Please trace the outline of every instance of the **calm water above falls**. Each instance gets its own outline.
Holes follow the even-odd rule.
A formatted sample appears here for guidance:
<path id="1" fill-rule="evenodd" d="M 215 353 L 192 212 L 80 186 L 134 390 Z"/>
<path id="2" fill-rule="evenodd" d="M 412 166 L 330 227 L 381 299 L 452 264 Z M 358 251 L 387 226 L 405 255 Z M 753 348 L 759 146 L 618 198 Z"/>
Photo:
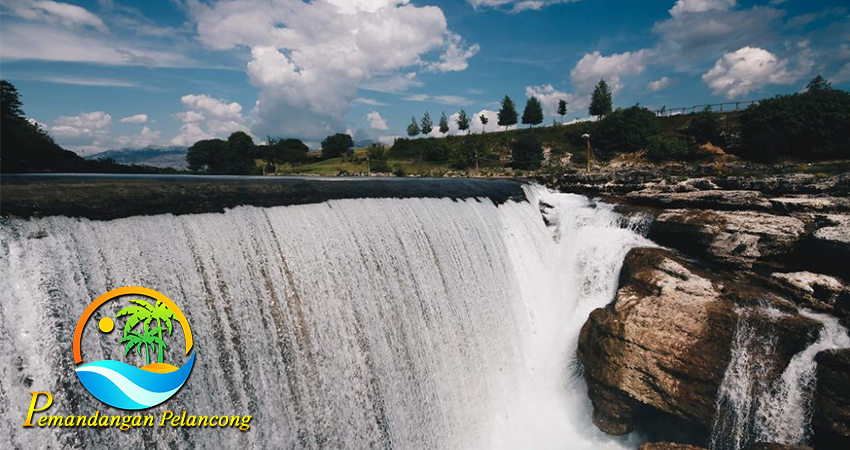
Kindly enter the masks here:
<path id="1" fill-rule="evenodd" d="M 57 217 L 26 221 L 13 219 L 0 224 L 0 349 L 7 363 L 0 376 L 0 447 L 112 446 L 169 448 L 176 447 L 471 449 L 561 448 L 565 449 L 636 448 L 635 438 L 616 439 L 599 433 L 592 424 L 583 381 L 571 375 L 578 333 L 589 312 L 613 299 L 620 265 L 630 247 L 649 244 L 605 205 L 591 205 L 585 198 L 529 188 L 530 202 L 508 202 L 497 207 L 491 201 L 424 199 L 337 200 L 319 204 L 270 208 L 240 207 L 222 214 L 134 217 L 103 222 Z M 191 414 L 254 414 L 251 430 L 150 428 L 126 432 L 80 428 L 25 430 L 20 427 L 32 390 L 51 391 L 56 396 L 51 414 L 117 413 L 85 393 L 74 374 L 69 342 L 77 319 L 90 301 L 111 288 L 137 284 L 161 291 L 177 302 L 192 324 L 198 354 L 193 374 L 178 395 L 150 412 L 187 410 Z M 83 353 L 93 359 L 124 359 L 118 333 L 102 335 L 84 341 Z M 552 226 L 545 226 L 536 199 L 554 206 L 547 214 Z"/>

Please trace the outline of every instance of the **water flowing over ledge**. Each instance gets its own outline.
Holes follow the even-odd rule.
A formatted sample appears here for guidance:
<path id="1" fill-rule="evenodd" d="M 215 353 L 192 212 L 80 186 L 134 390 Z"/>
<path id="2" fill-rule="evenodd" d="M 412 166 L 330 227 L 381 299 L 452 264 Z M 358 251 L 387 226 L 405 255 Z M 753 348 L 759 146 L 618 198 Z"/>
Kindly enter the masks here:
<path id="1" fill-rule="evenodd" d="M 80 446 L 86 443 L 160 447 L 486 449 L 542 448 L 591 450 L 636 448 L 637 437 L 607 437 L 593 426 L 584 382 L 573 368 L 578 333 L 589 312 L 613 299 L 622 260 L 631 247 L 650 244 L 631 229 L 640 224 L 625 221 L 608 206 L 575 196 L 526 187 L 525 201 L 460 200 L 426 198 L 337 200 L 307 205 L 265 208 L 242 206 L 217 214 L 137 216 L 102 222 L 57 216 L 26 220 L 10 218 L 0 222 L 0 348 L 13 366 L 0 374 L 1 446 Z M 195 331 L 199 356 L 192 375 L 178 395 L 149 411 L 159 416 L 164 409 L 202 414 L 254 414 L 250 433 L 203 429 L 161 430 L 132 434 L 113 430 L 43 429 L 38 433 L 23 433 L 19 425 L 33 389 L 57 393 L 51 414 L 87 414 L 97 410 L 113 412 L 84 391 L 77 380 L 68 346 L 75 321 L 90 300 L 113 287 L 140 284 L 167 294 L 182 307 Z M 117 336 L 88 331 L 82 352 L 95 360 L 124 357 Z"/>
<path id="2" fill-rule="evenodd" d="M 105 220 L 141 215 L 172 214 L 178 215 L 216 212 L 242 205 L 266 207 L 318 203 L 330 200 L 365 198 L 449 198 L 453 199 L 486 198 L 498 205 L 510 199 L 521 200 L 525 198 L 524 183 L 516 180 L 465 179 L 383 178 L 341 178 L 234 176 L 47 174 L 4 175 L 0 181 L 0 214 L 27 218 L 60 215 Z"/>

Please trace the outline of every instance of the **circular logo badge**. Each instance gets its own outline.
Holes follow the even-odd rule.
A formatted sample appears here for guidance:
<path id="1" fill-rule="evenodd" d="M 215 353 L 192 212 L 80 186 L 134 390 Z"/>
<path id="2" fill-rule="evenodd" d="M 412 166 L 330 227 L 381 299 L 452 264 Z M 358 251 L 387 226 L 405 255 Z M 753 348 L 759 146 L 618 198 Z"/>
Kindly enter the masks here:
<path id="1" fill-rule="evenodd" d="M 193 345 L 192 333 L 187 319 L 174 302 L 164 295 L 151 289 L 131 286 L 112 290 L 100 296 L 87 307 L 78 321 L 74 334 L 73 355 L 78 377 L 85 388 L 97 399 L 116 408 L 131 410 L 146 409 L 162 403 L 174 395 L 183 385 L 191 372 L 196 352 L 191 352 Z M 145 363 L 139 367 L 121 361 L 103 360 L 82 364 L 81 343 L 84 328 L 88 320 L 99 307 L 112 300 L 126 302 L 114 318 L 105 316 L 98 321 L 98 330 L 103 333 L 120 332 L 121 336 L 119 343 L 123 348 L 125 357 L 134 358 Z M 172 333 L 179 324 L 185 343 L 185 355 L 191 354 L 186 362 L 179 368 L 165 361 L 169 345 L 174 346 Z M 133 297 L 125 301 L 120 297 Z"/>

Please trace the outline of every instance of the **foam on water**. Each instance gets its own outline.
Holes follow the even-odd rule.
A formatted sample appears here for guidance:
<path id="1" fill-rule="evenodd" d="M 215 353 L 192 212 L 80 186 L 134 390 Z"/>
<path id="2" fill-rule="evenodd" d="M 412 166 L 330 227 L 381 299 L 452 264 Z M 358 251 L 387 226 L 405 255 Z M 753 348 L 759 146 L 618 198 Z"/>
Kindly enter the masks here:
<path id="1" fill-rule="evenodd" d="M 637 439 L 608 437 L 594 428 L 583 381 L 575 377 L 574 357 L 579 331 L 589 312 L 613 299 L 622 260 L 631 247 L 650 244 L 609 207 L 575 196 L 528 188 L 529 202 L 454 201 L 446 199 L 366 199 L 277 208 L 239 207 L 221 214 L 135 217 L 104 222 L 55 217 L 26 221 L 14 219 L 0 223 L 0 351 L 8 363 L 0 374 L 0 447 L 81 447 L 110 445 L 164 447 L 475 449 L 634 449 Z M 179 305 L 192 325 L 198 357 L 192 374 L 178 395 L 148 411 L 159 416 L 164 409 L 198 415 L 253 414 L 250 433 L 229 429 L 184 429 L 168 427 L 121 432 L 115 429 L 53 428 L 30 433 L 20 427 L 33 390 L 51 391 L 55 399 L 51 414 L 119 414 L 85 392 L 76 377 L 70 347 L 75 322 L 91 300 L 114 287 L 141 285 L 164 293 Z M 119 333 L 99 334 L 90 322 L 81 350 L 87 361 L 124 358 Z M 552 206 L 546 213 L 551 226 L 546 227 L 537 203 L 541 200 Z M 125 360 L 140 366 L 143 360 Z"/>

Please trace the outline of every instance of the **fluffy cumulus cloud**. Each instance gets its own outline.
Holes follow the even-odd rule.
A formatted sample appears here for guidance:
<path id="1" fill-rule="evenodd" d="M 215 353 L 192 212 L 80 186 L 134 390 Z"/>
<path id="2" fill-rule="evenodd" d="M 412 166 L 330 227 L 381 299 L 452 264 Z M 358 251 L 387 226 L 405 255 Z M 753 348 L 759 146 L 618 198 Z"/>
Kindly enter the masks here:
<path id="1" fill-rule="evenodd" d="M 744 47 L 736 51 L 724 54 L 715 64 L 713 68 L 702 76 L 703 81 L 711 88 L 716 95 L 725 95 L 729 100 L 760 89 L 767 84 L 786 84 L 791 83 L 799 79 L 801 75 L 789 70 L 787 60 L 778 58 L 767 50 L 753 47 Z"/>
<path id="2" fill-rule="evenodd" d="M 571 94 L 557 90 L 550 84 L 538 86 L 526 86 L 526 96 L 529 98 L 533 96 L 540 100 L 546 117 L 557 117 L 557 107 L 560 100 L 567 101 L 568 115 L 572 111 L 584 109 L 587 105 L 587 99 L 574 96 Z"/>
<path id="3" fill-rule="evenodd" d="M 641 51 L 619 53 L 606 56 L 597 51 L 584 55 L 570 72 L 570 77 L 573 84 L 580 93 L 585 94 L 591 92 L 596 83 L 601 79 L 605 79 L 614 94 L 623 88 L 621 76 L 640 74 L 646 69 L 648 52 L 646 49 Z"/>
<path id="4" fill-rule="evenodd" d="M 366 116 L 368 124 L 370 129 L 377 130 L 388 130 L 388 126 L 386 120 L 376 111 L 370 111 Z"/>
<path id="5" fill-rule="evenodd" d="M 225 138 L 230 134 L 237 131 L 249 131 L 242 113 L 242 106 L 235 102 L 228 103 L 220 99 L 216 99 L 206 95 L 199 95 L 191 94 L 181 97 L 181 101 L 186 109 L 185 111 L 175 114 L 175 118 L 183 122 L 179 134 L 171 140 L 172 144 L 189 146 L 200 140 L 216 138 Z"/>
<path id="6" fill-rule="evenodd" d="M 673 81 L 672 79 L 666 76 L 663 76 L 657 80 L 652 81 L 647 84 L 647 88 L 652 91 L 659 91 L 667 88 L 672 85 Z"/>
<path id="7" fill-rule="evenodd" d="M 123 123 L 140 124 L 146 123 L 148 120 L 148 116 L 145 114 L 138 114 L 131 116 L 122 118 L 120 121 Z"/>
<path id="8" fill-rule="evenodd" d="M 670 15 L 674 17 L 679 17 L 693 13 L 701 13 L 709 11 L 726 11 L 735 7 L 736 3 L 736 0 L 678 0 L 669 11 Z"/>
<path id="9" fill-rule="evenodd" d="M 348 106 L 357 96 L 358 88 L 365 84 L 375 90 L 401 91 L 417 83 L 415 69 L 439 71 L 463 70 L 478 48 L 475 44 L 469 45 L 449 30 L 442 9 L 431 6 L 416 7 L 405 0 L 318 0 L 308 3 L 297 0 L 271 0 L 257 1 L 219 1 L 210 5 L 190 0 L 190 14 L 197 23 L 199 38 L 206 46 L 216 49 L 250 48 L 250 61 L 247 66 L 249 81 L 260 90 L 254 112 L 256 119 L 253 129 L 257 135 L 297 134 L 306 138 L 320 138 L 330 132 L 343 130 Z M 392 85 L 383 87 L 375 80 L 385 79 Z"/>
<path id="10" fill-rule="evenodd" d="M 538 10 L 551 5 L 563 3 L 572 3 L 582 0 L 467 0 L 475 8 L 487 8 L 502 9 L 516 13 L 527 10 Z"/>
<path id="11" fill-rule="evenodd" d="M 83 112 L 76 116 L 62 116 L 56 119 L 53 126 L 49 128 L 50 133 L 57 141 L 61 145 L 76 151 L 87 151 L 94 152 L 105 150 L 110 138 L 109 129 L 112 119 L 111 115 L 101 111 Z"/>
<path id="12" fill-rule="evenodd" d="M 137 134 L 125 135 L 121 135 L 116 138 L 114 147 L 119 148 L 141 148 L 154 145 L 159 145 L 161 142 L 161 132 L 152 130 L 147 126 L 143 126 L 142 130 Z"/>

